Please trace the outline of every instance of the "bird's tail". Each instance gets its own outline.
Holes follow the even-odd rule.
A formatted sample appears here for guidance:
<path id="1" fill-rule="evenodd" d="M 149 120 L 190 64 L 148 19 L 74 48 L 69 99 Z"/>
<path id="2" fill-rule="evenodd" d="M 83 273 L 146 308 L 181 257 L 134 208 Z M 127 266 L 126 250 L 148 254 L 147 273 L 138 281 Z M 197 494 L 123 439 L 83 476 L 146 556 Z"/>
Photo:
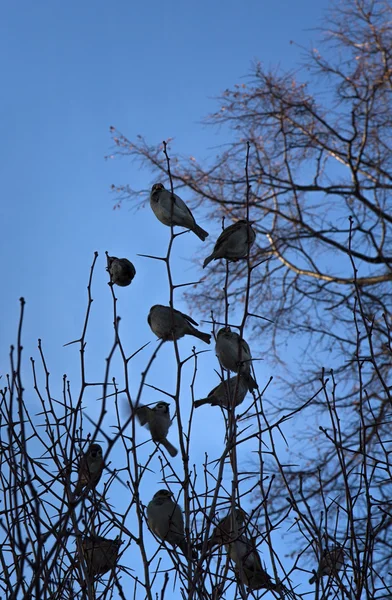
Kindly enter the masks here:
<path id="1" fill-rule="evenodd" d="M 204 268 L 212 261 L 215 259 L 214 253 L 213 253 L 210 255 L 204 260 L 203 267 Z"/>
<path id="2" fill-rule="evenodd" d="M 311 585 L 316 582 L 317 578 L 316 574 L 315 576 L 314 574 L 309 580 L 309 584 Z"/>
<path id="3" fill-rule="evenodd" d="M 169 452 L 170 456 L 174 457 L 178 454 L 178 450 L 166 439 L 165 439 L 160 442 L 168 452 Z"/>
<path id="4" fill-rule="evenodd" d="M 254 389 L 258 389 L 258 386 L 259 387 L 257 383 L 251 375 L 250 373 L 243 372 L 241 374 L 245 380 L 246 380 L 250 391 L 253 391 Z"/>
<path id="5" fill-rule="evenodd" d="M 253 569 L 249 569 L 243 566 L 243 570 L 246 582 L 250 589 L 255 590 L 261 589 L 276 590 L 276 584 L 272 580 L 268 573 L 262 568 L 254 570 Z"/>
<path id="6" fill-rule="evenodd" d="M 204 342 L 208 344 L 210 344 L 211 335 L 207 333 L 202 332 L 192 327 L 192 334 L 200 339 Z"/>
<path id="7" fill-rule="evenodd" d="M 207 238 L 209 234 L 199 226 L 196 223 L 193 229 L 194 233 L 203 241 Z"/>
<path id="8" fill-rule="evenodd" d="M 194 407 L 197 408 L 205 404 L 211 404 L 211 398 L 202 398 L 204 399 L 196 400 L 194 403 Z"/>

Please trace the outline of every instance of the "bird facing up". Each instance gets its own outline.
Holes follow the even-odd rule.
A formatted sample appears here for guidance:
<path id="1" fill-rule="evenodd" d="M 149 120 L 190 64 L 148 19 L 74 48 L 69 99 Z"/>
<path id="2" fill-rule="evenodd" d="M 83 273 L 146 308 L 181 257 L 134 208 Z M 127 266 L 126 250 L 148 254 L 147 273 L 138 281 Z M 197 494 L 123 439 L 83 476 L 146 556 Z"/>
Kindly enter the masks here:
<path id="1" fill-rule="evenodd" d="M 92 443 L 85 454 L 83 454 L 80 460 L 78 472 L 78 479 L 74 494 L 78 497 L 86 486 L 89 490 L 95 488 L 101 477 L 104 466 L 102 447 L 98 444 Z"/>
<path id="2" fill-rule="evenodd" d="M 171 424 L 169 404 L 165 402 L 159 402 L 152 408 L 143 405 L 139 405 L 136 410 L 136 415 L 141 425 L 145 425 L 149 430 L 151 434 L 151 437 L 154 442 L 162 444 L 172 457 L 177 455 L 178 451 L 166 438 Z"/>
<path id="3" fill-rule="evenodd" d="M 125 258 L 120 258 L 107 256 L 107 271 L 109 272 L 112 284 L 115 284 L 124 287 L 130 285 L 136 273 L 135 268 L 131 261 Z"/>
<path id="4" fill-rule="evenodd" d="M 170 341 L 174 339 L 178 339 L 186 335 L 191 335 L 196 337 L 208 344 L 210 343 L 211 335 L 206 333 L 201 332 L 193 326 L 199 324 L 187 315 L 175 309 L 168 306 L 158 305 L 151 306 L 151 308 L 147 319 L 151 329 L 159 339 L 166 341 Z"/>
<path id="5" fill-rule="evenodd" d="M 218 331 L 215 348 L 217 356 L 223 368 L 240 374 L 246 381 L 250 391 L 259 387 L 250 373 L 250 365 L 252 357 L 249 346 L 245 340 L 237 333 L 231 331 L 230 327 L 224 327 Z"/>
<path id="6" fill-rule="evenodd" d="M 250 223 L 246 220 L 240 220 L 224 229 L 216 241 L 212 254 L 207 257 L 202 265 L 204 269 L 211 261 L 223 258 L 228 260 L 235 261 L 247 257 L 251 247 L 255 240 L 256 234 Z"/>
<path id="7" fill-rule="evenodd" d="M 231 376 L 228 380 L 224 380 L 211 390 L 207 397 L 196 401 L 194 403 L 195 408 L 199 407 L 205 404 L 209 404 L 212 406 L 219 406 L 223 408 L 236 407 L 242 403 L 248 391 L 248 385 L 245 379 L 242 375 Z"/>
<path id="8" fill-rule="evenodd" d="M 179 546 L 185 557 L 188 556 L 188 547 L 185 536 L 184 528 L 184 524 L 182 512 L 178 504 L 173 501 L 173 494 L 168 490 L 165 489 L 157 491 L 147 506 L 147 516 L 148 524 L 151 530 L 158 538 L 175 546 Z M 193 551 L 191 555 L 195 556 Z"/>
<path id="9" fill-rule="evenodd" d="M 150 205 L 155 215 L 159 221 L 168 226 L 180 226 L 192 230 L 203 242 L 209 234 L 199 226 L 197 224 L 191 212 L 183 200 L 177 195 L 168 190 L 166 190 L 162 183 L 157 183 L 152 186 L 150 197 Z"/>

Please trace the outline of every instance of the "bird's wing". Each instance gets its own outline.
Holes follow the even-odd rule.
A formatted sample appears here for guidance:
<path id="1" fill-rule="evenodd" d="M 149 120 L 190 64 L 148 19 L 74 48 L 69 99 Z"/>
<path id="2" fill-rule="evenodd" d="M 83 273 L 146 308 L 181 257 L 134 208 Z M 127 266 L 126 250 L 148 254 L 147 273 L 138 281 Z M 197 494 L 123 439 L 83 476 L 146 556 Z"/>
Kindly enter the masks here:
<path id="1" fill-rule="evenodd" d="M 190 316 L 175 309 L 174 308 L 174 312 L 175 312 L 183 317 L 189 322 L 197 326 L 198 324 L 198 322 L 197 322 L 190 317 Z"/>
<path id="2" fill-rule="evenodd" d="M 251 358 L 251 354 L 249 346 L 247 342 L 243 339 L 241 341 L 242 348 L 244 352 L 246 352 Z"/>
<path id="3" fill-rule="evenodd" d="M 230 237 L 239 227 L 238 223 L 234 223 L 223 230 L 221 234 L 219 236 L 215 244 L 214 248 L 214 252 L 215 252 L 221 248 L 223 244 L 225 244 Z"/>
<path id="4" fill-rule="evenodd" d="M 195 224 L 195 220 L 192 214 L 192 213 L 186 204 L 178 195 L 174 194 L 173 193 L 174 199 L 174 204 L 180 209 L 185 210 L 185 211 L 189 216 Z"/>
<path id="5" fill-rule="evenodd" d="M 149 423 L 149 418 L 151 411 L 149 407 L 141 405 L 139 405 L 139 406 L 136 410 L 136 414 L 141 425 L 145 425 Z"/>
<path id="6" fill-rule="evenodd" d="M 78 477 L 74 494 L 78 496 L 86 485 L 89 483 L 89 475 L 87 463 L 87 459 L 85 455 L 82 455 L 79 462 L 78 473 Z"/>
<path id="7" fill-rule="evenodd" d="M 84 453 L 80 459 L 79 465 L 78 472 L 79 479 L 88 477 L 88 469 L 87 458 L 85 454 Z"/>
<path id="8" fill-rule="evenodd" d="M 98 469 L 96 472 L 89 473 L 89 478 L 94 485 L 94 487 L 98 484 L 100 480 L 103 473 L 104 465 L 104 463 L 103 458 Z"/>
<path id="9" fill-rule="evenodd" d="M 209 392 L 207 397 L 209 398 L 213 396 L 214 396 L 221 384 L 219 384 L 216 386 Z"/>

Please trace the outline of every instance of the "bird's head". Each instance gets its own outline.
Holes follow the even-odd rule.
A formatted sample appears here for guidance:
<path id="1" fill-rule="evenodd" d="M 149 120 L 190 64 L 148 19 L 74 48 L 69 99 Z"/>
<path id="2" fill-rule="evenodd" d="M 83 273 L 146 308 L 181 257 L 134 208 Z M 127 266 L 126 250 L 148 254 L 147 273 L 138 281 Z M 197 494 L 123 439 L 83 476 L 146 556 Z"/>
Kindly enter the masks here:
<path id="1" fill-rule="evenodd" d="M 154 409 L 155 411 L 159 413 L 168 414 L 169 412 L 169 404 L 165 402 L 160 402 L 158 403 L 157 403 Z"/>
<path id="2" fill-rule="evenodd" d="M 108 271 L 109 272 L 112 265 L 115 260 L 117 260 L 117 257 L 112 257 L 107 254 L 107 264 L 106 271 Z"/>
<path id="3" fill-rule="evenodd" d="M 217 334 L 217 337 L 221 337 L 220 336 L 231 332 L 231 328 L 228 326 L 227 326 L 220 329 Z"/>
<path id="4" fill-rule="evenodd" d="M 173 495 L 170 491 L 166 489 L 161 489 L 163 490 L 160 490 L 154 494 L 153 499 L 172 499 Z"/>
<path id="5" fill-rule="evenodd" d="M 160 183 L 157 183 L 153 184 L 151 191 L 152 194 L 161 191 L 165 189 L 165 188 L 163 184 L 159 182 Z"/>
<path id="6" fill-rule="evenodd" d="M 94 443 L 90 445 L 88 452 L 89 457 L 90 457 L 95 460 L 96 459 L 102 458 L 103 453 L 102 448 L 99 444 Z"/>

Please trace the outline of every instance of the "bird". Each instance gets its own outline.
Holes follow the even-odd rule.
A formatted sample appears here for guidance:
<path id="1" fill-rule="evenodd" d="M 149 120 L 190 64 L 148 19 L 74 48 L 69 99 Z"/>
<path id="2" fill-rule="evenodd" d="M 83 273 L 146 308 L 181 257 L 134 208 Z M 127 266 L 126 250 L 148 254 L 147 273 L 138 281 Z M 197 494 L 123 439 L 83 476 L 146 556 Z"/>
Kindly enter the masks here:
<path id="1" fill-rule="evenodd" d="M 162 489 L 155 493 L 152 499 L 147 506 L 147 518 L 149 527 L 154 534 L 160 539 L 180 548 L 184 555 L 188 558 L 188 545 L 185 537 L 183 516 L 179 505 L 173 501 L 173 493 L 166 489 Z M 192 550 L 192 557 L 196 559 L 197 553 Z"/>
<path id="2" fill-rule="evenodd" d="M 207 542 L 207 549 L 210 550 L 215 546 L 220 545 L 225 545 L 228 556 L 235 566 L 236 575 L 243 584 L 254 590 L 263 588 L 271 590 L 276 590 L 277 586 L 273 581 L 262 565 L 255 541 L 255 537 L 250 537 L 247 532 L 247 528 L 249 521 L 249 516 L 240 508 L 235 508 L 234 512 L 230 511 L 223 519 L 221 519 Z M 201 549 L 202 543 L 197 546 Z"/>
<path id="3" fill-rule="evenodd" d="M 93 578 L 99 575 L 103 575 L 116 566 L 121 542 L 118 538 L 113 540 L 98 536 L 86 537 L 82 540 L 82 548 L 84 557 L 86 561 L 88 573 Z"/>
<path id="4" fill-rule="evenodd" d="M 250 373 L 251 352 L 248 344 L 238 333 L 231 331 L 231 328 L 227 326 L 218 331 L 215 348 L 217 356 L 222 366 L 226 369 L 233 372 L 240 373 L 247 383 L 250 391 L 259 387 L 253 378 Z"/>
<path id="5" fill-rule="evenodd" d="M 199 226 L 197 224 L 191 212 L 183 200 L 177 195 L 166 189 L 162 183 L 157 183 L 152 186 L 150 197 L 150 205 L 155 215 L 159 221 L 168 226 L 180 226 L 192 230 L 203 242 L 209 234 Z"/>
<path id="6" fill-rule="evenodd" d="M 336 576 L 337 572 L 341 569 L 344 563 L 344 550 L 340 544 L 335 546 L 330 549 L 324 548 L 322 553 L 317 571 L 309 580 L 309 584 L 313 584 L 321 578 L 319 577 L 328 576 Z"/>
<path id="7" fill-rule="evenodd" d="M 151 307 L 147 320 L 151 328 L 158 338 L 167 341 L 180 338 L 186 335 L 192 335 L 200 339 L 210 345 L 211 334 L 201 332 L 191 325 L 199 325 L 191 317 L 175 309 L 168 306 L 159 305 L 155 305 Z"/>
<path id="8" fill-rule="evenodd" d="M 141 425 L 146 425 L 150 432 L 153 441 L 162 444 L 173 458 L 177 455 L 178 451 L 166 438 L 171 424 L 169 404 L 165 402 L 159 402 L 152 408 L 147 407 L 149 406 L 139 405 L 136 409 L 136 415 Z"/>
<path id="9" fill-rule="evenodd" d="M 116 284 L 122 287 L 129 286 L 135 276 L 136 272 L 135 268 L 131 261 L 125 258 L 120 258 L 107 256 L 107 271 L 109 272 L 112 284 Z"/>
<path id="10" fill-rule="evenodd" d="M 241 582 L 253 590 L 261 589 L 276 590 L 277 586 L 272 580 L 270 576 L 262 565 L 261 560 L 254 537 L 249 537 L 245 534 L 241 534 L 238 539 L 232 542 L 229 546 L 228 554 L 230 558 L 234 563 L 236 567 L 236 573 Z"/>
<path id="11" fill-rule="evenodd" d="M 256 234 L 249 221 L 245 220 L 240 220 L 224 229 L 216 241 L 213 252 L 204 260 L 203 267 L 204 268 L 212 261 L 221 258 L 233 261 L 244 258 L 248 255 L 249 251 L 255 240 Z"/>
<path id="12" fill-rule="evenodd" d="M 226 516 L 219 521 L 217 525 L 213 530 L 211 535 L 207 542 L 206 549 L 210 550 L 218 545 L 227 545 L 242 532 L 244 531 L 244 524 L 249 518 L 247 514 L 240 508 L 236 506 L 234 513 L 230 510 Z M 201 549 L 204 543 L 202 542 L 198 544 L 197 548 Z"/>
<path id="13" fill-rule="evenodd" d="M 242 403 L 248 391 L 248 384 L 242 375 L 230 377 L 228 380 L 222 380 L 221 383 L 212 389 L 206 398 L 201 399 L 194 402 L 195 409 L 205 404 L 209 404 L 212 406 L 220 406 L 224 408 L 229 408 L 229 406 L 237 406 Z"/>
<path id="14" fill-rule="evenodd" d="M 98 444 L 92 443 L 89 447 L 86 453 L 83 454 L 80 460 L 78 472 L 78 479 L 74 493 L 75 496 L 79 496 L 84 488 L 92 489 L 96 487 L 101 477 L 103 471 L 104 465 L 102 447 Z"/>

